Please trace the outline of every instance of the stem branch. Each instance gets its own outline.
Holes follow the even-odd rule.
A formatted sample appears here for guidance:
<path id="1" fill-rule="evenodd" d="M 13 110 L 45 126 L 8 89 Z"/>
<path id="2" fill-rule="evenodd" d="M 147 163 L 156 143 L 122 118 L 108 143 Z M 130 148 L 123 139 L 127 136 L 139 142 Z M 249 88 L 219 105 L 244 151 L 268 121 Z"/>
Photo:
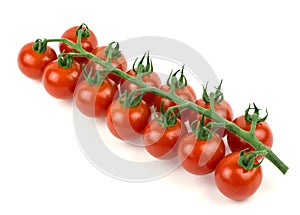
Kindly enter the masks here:
<path id="1" fill-rule="evenodd" d="M 69 40 L 64 38 L 59 39 L 49 39 L 45 41 L 50 42 L 61 42 L 65 43 L 73 48 L 81 55 L 79 56 L 84 56 L 99 64 L 108 70 L 120 77 L 124 79 L 128 80 L 134 84 L 142 88 L 135 92 L 150 92 L 171 100 L 181 107 L 188 108 L 203 115 L 219 124 L 223 124 L 226 129 L 238 136 L 247 142 L 256 149 L 262 150 L 266 150 L 267 154 L 264 156 L 271 162 L 284 174 L 287 172 L 288 168 L 280 158 L 276 156 L 274 152 L 269 148 L 259 141 L 253 133 L 255 128 L 251 128 L 250 132 L 244 130 L 239 127 L 235 124 L 225 119 L 219 115 L 215 112 L 213 107 L 206 109 L 199 106 L 194 103 L 177 96 L 174 92 L 174 89 L 169 92 L 166 92 L 154 87 L 150 86 L 143 82 L 140 77 L 134 77 L 127 74 L 121 70 L 114 67 L 110 62 L 101 60 L 92 54 L 93 53 L 88 52 L 81 47 L 80 42 L 78 42 L 75 44 Z M 214 100 L 211 95 L 211 107 L 214 103 Z M 83 33 L 79 31 L 78 38 Z M 253 124 L 254 127 L 257 124 Z"/>

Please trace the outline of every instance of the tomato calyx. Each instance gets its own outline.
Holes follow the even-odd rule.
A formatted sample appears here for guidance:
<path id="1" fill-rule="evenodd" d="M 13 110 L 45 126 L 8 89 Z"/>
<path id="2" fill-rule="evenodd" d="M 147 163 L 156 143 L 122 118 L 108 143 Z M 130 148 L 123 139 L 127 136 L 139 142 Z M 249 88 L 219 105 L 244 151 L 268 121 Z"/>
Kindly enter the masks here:
<path id="1" fill-rule="evenodd" d="M 210 130 L 209 126 L 205 126 L 205 120 L 204 114 L 201 119 L 201 121 L 197 120 L 193 121 L 191 125 L 191 129 L 193 133 L 194 133 L 198 140 L 208 140 L 212 138 L 213 134 L 214 133 Z M 197 123 L 197 126 L 194 125 Z"/>
<path id="2" fill-rule="evenodd" d="M 157 113 L 155 108 L 154 114 L 154 118 L 158 124 L 160 124 L 163 128 L 167 128 L 171 127 L 175 125 L 177 121 L 177 117 L 182 113 L 183 109 L 182 110 L 175 113 L 175 109 L 179 109 L 175 106 L 171 107 L 167 110 L 167 112 L 164 111 L 164 101 L 161 103 L 159 115 Z"/>
<path id="3" fill-rule="evenodd" d="M 248 107 L 245 111 L 245 115 L 244 117 L 246 122 L 253 123 L 255 120 L 256 122 L 256 124 L 262 122 L 266 121 L 266 120 L 268 116 L 268 112 L 266 108 L 266 115 L 262 118 L 259 117 L 259 111 L 262 110 L 258 108 L 255 104 L 256 103 L 253 103 L 253 107 L 252 108 L 250 103 Z M 250 110 L 254 110 L 254 113 L 252 115 L 250 114 L 249 113 Z"/>
<path id="4" fill-rule="evenodd" d="M 128 93 L 128 91 L 124 91 L 124 93 L 118 98 L 118 102 L 123 106 L 127 108 L 134 107 L 138 106 L 140 104 L 145 93 L 145 92 L 138 93 L 132 92 L 134 93 Z"/>
<path id="5" fill-rule="evenodd" d="M 74 60 L 71 54 L 66 54 L 63 52 L 61 52 L 58 56 L 58 60 L 57 62 L 60 67 L 65 68 L 70 68 L 74 62 Z"/>
<path id="6" fill-rule="evenodd" d="M 81 38 L 88 38 L 90 36 L 90 32 L 88 26 L 84 23 L 82 23 L 76 30 L 76 34 L 78 37 L 80 29 L 82 31 L 81 34 Z"/>
<path id="7" fill-rule="evenodd" d="M 186 87 L 188 83 L 186 78 L 184 74 L 184 69 L 185 65 L 183 65 L 181 69 L 177 70 L 173 75 L 173 69 L 171 72 L 167 80 L 167 85 L 172 88 L 179 89 L 177 88 L 182 88 Z M 180 75 L 179 79 L 176 78 L 178 77 L 176 77 L 179 72 L 180 74 Z"/>
<path id="8" fill-rule="evenodd" d="M 87 72 L 86 67 L 87 66 L 83 65 L 82 72 L 85 79 L 89 85 L 100 86 L 102 83 L 106 78 L 109 72 L 108 70 L 97 70 L 97 72 L 93 75 L 92 76 L 93 70 L 93 68 L 91 67 L 89 72 Z"/>
<path id="9" fill-rule="evenodd" d="M 153 64 L 151 58 L 150 60 L 149 50 L 148 52 L 144 54 L 142 58 L 140 60 L 137 66 L 136 67 L 136 63 L 138 59 L 139 58 L 136 58 L 133 64 L 132 71 L 136 73 L 138 76 L 139 77 L 151 74 L 153 71 Z M 144 65 L 144 60 L 146 57 L 146 65 Z"/>
<path id="10" fill-rule="evenodd" d="M 221 80 L 221 81 L 218 87 L 217 87 L 215 92 L 214 93 L 214 98 L 213 96 L 214 103 L 219 103 L 223 101 L 224 97 L 224 95 L 221 89 L 222 84 L 223 80 Z M 208 81 L 205 86 L 203 84 L 203 91 L 202 98 L 206 103 L 210 103 L 211 101 L 211 99 L 207 91 Z"/>
<path id="11" fill-rule="evenodd" d="M 104 52 L 107 57 L 107 62 L 111 62 L 109 61 L 113 58 L 120 58 L 121 56 L 121 51 L 119 49 L 119 43 L 117 42 L 111 42 L 106 48 Z"/>
<path id="12" fill-rule="evenodd" d="M 37 52 L 40 53 L 42 53 L 46 51 L 47 47 L 47 40 L 36 39 L 33 45 L 32 44 L 32 49 Z"/>
<path id="13" fill-rule="evenodd" d="M 238 164 L 246 170 L 250 170 L 256 168 L 260 166 L 263 160 L 263 158 L 258 164 L 256 161 L 256 157 L 258 157 L 260 155 L 265 155 L 268 153 L 267 150 L 258 150 L 246 152 L 246 151 L 250 149 L 246 148 L 240 152 L 240 156 L 238 160 Z"/>

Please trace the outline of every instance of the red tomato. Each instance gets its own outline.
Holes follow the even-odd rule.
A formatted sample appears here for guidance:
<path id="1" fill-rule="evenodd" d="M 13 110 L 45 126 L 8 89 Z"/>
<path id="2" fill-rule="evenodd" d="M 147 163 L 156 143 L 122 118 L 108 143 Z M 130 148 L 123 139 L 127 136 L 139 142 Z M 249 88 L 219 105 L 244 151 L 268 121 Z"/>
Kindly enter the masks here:
<path id="1" fill-rule="evenodd" d="M 231 107 L 227 101 L 223 100 L 221 102 L 217 103 L 214 104 L 214 108 L 217 114 L 230 121 L 234 120 L 233 119 L 233 112 Z M 201 120 L 202 116 L 202 115 L 195 112 L 192 112 L 189 117 L 189 121 L 190 125 L 196 120 Z M 195 103 L 199 106 L 207 109 L 210 108 L 210 103 L 205 102 L 203 99 L 200 99 L 195 101 Z M 227 132 L 226 132 L 225 128 L 220 128 L 215 132 L 221 137 L 227 136 L 226 135 Z M 205 118 L 204 124 L 206 125 L 207 124 L 212 121 L 208 118 Z"/>
<path id="2" fill-rule="evenodd" d="M 118 100 L 114 100 L 109 107 L 106 114 L 106 122 L 109 129 L 114 136 L 122 140 L 133 140 L 139 137 L 143 134 L 145 128 L 149 122 L 151 114 L 150 108 L 147 103 L 142 100 L 139 105 L 132 107 L 127 108 L 120 104 Z"/>
<path id="3" fill-rule="evenodd" d="M 143 82 L 149 85 L 154 87 L 159 88 L 161 84 L 161 82 L 160 78 L 157 73 L 153 72 L 148 75 L 142 76 L 142 78 Z M 129 81 L 122 79 L 121 82 L 121 90 L 122 94 L 125 90 L 129 93 L 133 90 L 141 88 Z M 149 105 L 153 105 L 154 96 L 156 96 L 153 93 L 149 92 L 143 96 L 143 100 Z M 126 73 L 131 76 L 135 77 L 138 75 L 132 70 L 130 70 Z"/>
<path id="4" fill-rule="evenodd" d="M 89 52 L 91 52 L 98 46 L 98 42 L 96 37 L 94 33 L 89 28 L 89 33 L 90 33 L 89 37 L 83 38 L 81 40 L 81 44 L 82 48 Z M 76 43 L 78 38 L 76 34 L 76 29 L 77 31 L 78 26 L 75 26 L 68 29 L 62 34 L 61 38 L 65 38 L 68 39 L 74 43 Z M 63 51 L 66 53 L 72 52 L 74 49 L 68 45 L 64 43 L 59 43 L 59 48 L 60 52 L 64 52 Z M 85 64 L 88 62 L 88 58 L 82 57 L 74 57 L 74 61 L 75 60 L 81 64 Z"/>
<path id="5" fill-rule="evenodd" d="M 154 119 L 149 123 L 145 129 L 143 137 L 143 142 L 147 151 L 153 156 L 157 158 L 164 159 L 169 159 L 173 158 L 178 155 L 177 154 L 177 145 L 180 140 L 180 138 L 186 134 L 187 133 L 187 129 L 185 125 L 178 119 L 177 119 L 176 123 L 172 126 L 165 128 Z"/>
<path id="6" fill-rule="evenodd" d="M 31 42 L 22 47 L 18 55 L 18 65 L 22 73 L 28 77 L 35 80 L 41 80 L 43 75 L 43 70 L 46 65 L 52 61 L 56 60 L 57 56 L 55 52 L 51 47 L 47 46 L 45 51 L 41 53 L 39 53 L 32 48 L 34 43 L 35 42 Z"/>
<path id="7" fill-rule="evenodd" d="M 47 92 L 54 97 L 60 99 L 71 99 L 73 96 L 74 91 L 79 77 L 80 77 L 81 73 L 81 68 L 80 64 L 75 61 L 73 63 L 69 68 L 64 68 L 58 65 L 58 61 L 56 60 L 51 62 L 44 68 L 44 72 L 42 80 L 44 86 Z"/>
<path id="8" fill-rule="evenodd" d="M 112 58 L 111 60 L 111 64 L 115 67 L 125 72 L 127 71 L 127 62 L 125 57 L 122 53 L 120 58 Z M 103 47 L 98 47 L 93 50 L 92 53 L 94 55 L 100 59 L 100 60 L 105 61 L 107 60 L 107 56 L 105 53 L 105 49 L 108 47 L 106 46 L 101 46 Z M 89 60 L 87 64 L 87 67 L 88 71 L 91 67 L 93 69 L 93 73 L 94 73 L 98 70 L 101 70 L 105 68 L 99 64 L 98 64 L 91 60 Z M 119 84 L 122 78 L 112 73 L 110 73 L 109 72 L 108 77 L 116 83 Z"/>
<path id="9" fill-rule="evenodd" d="M 195 101 L 197 97 L 195 92 L 193 88 L 189 85 L 186 86 L 186 87 L 191 94 L 194 99 Z"/>
<path id="10" fill-rule="evenodd" d="M 257 124 L 256 127 L 255 132 L 254 132 L 257 139 L 270 148 L 272 147 L 273 143 L 273 135 L 271 130 L 267 122 L 264 121 Z M 234 134 L 230 132 L 228 132 L 227 136 L 227 140 L 229 147 L 230 148 L 232 152 L 240 151 L 244 149 L 249 148 L 249 150 L 254 150 L 254 148 L 246 142 L 239 137 Z M 233 122 L 241 128 L 247 131 L 250 131 L 251 125 L 251 123 L 246 121 L 243 114 L 243 116 L 240 116 L 233 120 Z M 260 155 L 258 159 L 258 160 L 263 157 L 261 156 Z"/>
<path id="11" fill-rule="evenodd" d="M 101 84 L 100 86 L 92 85 L 91 85 L 85 80 L 79 83 L 76 87 L 74 94 L 74 100 L 77 107 L 82 113 L 90 117 L 101 117 L 105 116 L 108 107 L 117 96 L 118 94 L 118 88 L 116 84 L 112 81 L 109 79 L 105 79 Z"/>
<path id="12" fill-rule="evenodd" d="M 246 170 L 238 164 L 238 161 L 240 152 L 235 152 L 225 156 L 219 163 L 216 168 L 215 173 L 215 182 L 217 186 L 221 193 L 222 193 L 229 198 L 235 200 L 243 200 L 249 197 L 254 194 L 259 187 L 262 181 L 262 170 L 261 166 L 250 170 Z"/>
<path id="13" fill-rule="evenodd" d="M 184 169 L 193 174 L 202 175 L 210 173 L 214 171 L 216 167 L 220 160 L 224 157 L 225 153 L 225 146 L 223 140 L 217 135 L 213 134 L 211 139 L 205 140 L 198 140 L 196 136 L 193 132 L 191 132 L 182 137 L 178 147 L 178 157 L 179 161 Z"/>

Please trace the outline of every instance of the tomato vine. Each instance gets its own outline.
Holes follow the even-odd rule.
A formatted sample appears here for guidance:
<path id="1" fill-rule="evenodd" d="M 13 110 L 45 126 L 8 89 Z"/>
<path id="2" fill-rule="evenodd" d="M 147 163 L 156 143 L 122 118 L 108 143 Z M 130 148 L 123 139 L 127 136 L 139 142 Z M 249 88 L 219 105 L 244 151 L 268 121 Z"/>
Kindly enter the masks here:
<path id="1" fill-rule="evenodd" d="M 212 92 L 206 97 L 210 104 L 210 108 L 203 108 L 192 102 L 186 100 L 176 95 L 175 90 L 178 79 L 174 76 L 169 80 L 171 90 L 168 92 L 163 91 L 158 88 L 146 84 L 141 77 L 148 74 L 148 73 L 137 75 L 139 76 L 134 77 L 115 67 L 111 63 L 111 58 L 120 56 L 119 45 L 116 41 L 109 44 L 106 50 L 107 60 L 104 61 L 98 58 L 90 52 L 85 50 L 81 45 L 81 40 L 86 33 L 86 28 L 79 28 L 77 32 L 77 42 L 75 43 L 65 38 L 37 40 L 38 42 L 44 45 L 50 42 L 55 42 L 64 43 L 74 49 L 76 51 L 65 54 L 70 57 L 85 57 L 91 60 L 105 68 L 102 72 L 107 74 L 107 71 L 127 80 L 140 87 L 139 89 L 132 90 L 128 96 L 132 98 L 137 95 L 150 92 L 158 95 L 173 101 L 177 104 L 176 106 L 166 112 L 166 115 L 172 115 L 171 111 L 177 108 L 185 108 L 196 112 L 214 121 L 212 126 L 216 125 L 219 127 L 223 127 L 241 138 L 258 151 L 263 152 L 265 158 L 266 158 L 271 162 L 284 174 L 288 171 L 288 167 L 273 151 L 258 140 L 253 131 L 253 130 L 258 122 L 258 111 L 255 111 L 252 116 L 252 129 L 249 131 L 244 130 L 232 122 L 227 120 L 216 113 L 214 109 L 214 102 L 219 95 Z"/>

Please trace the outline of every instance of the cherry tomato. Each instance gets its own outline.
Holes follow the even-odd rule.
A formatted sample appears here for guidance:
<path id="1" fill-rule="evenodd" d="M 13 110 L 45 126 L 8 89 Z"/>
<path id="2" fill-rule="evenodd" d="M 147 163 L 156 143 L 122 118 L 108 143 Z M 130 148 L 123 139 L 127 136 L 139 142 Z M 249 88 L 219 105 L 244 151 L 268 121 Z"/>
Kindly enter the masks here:
<path id="1" fill-rule="evenodd" d="M 159 113 L 161 109 L 160 108 L 163 101 L 164 103 L 164 111 L 166 112 L 168 109 L 169 108 L 176 105 L 177 104 L 173 101 L 162 97 L 158 95 L 155 95 L 154 98 L 154 106 Z M 197 99 L 196 98 L 192 92 L 191 94 L 191 87 L 189 88 L 187 87 L 188 85 L 186 87 L 180 88 L 176 88 L 175 91 L 176 95 L 186 100 L 193 102 Z M 182 122 L 186 122 L 188 119 L 188 118 L 192 111 L 188 110 L 184 110 L 186 111 L 183 111 L 180 117 L 182 121 Z M 159 88 L 163 91 L 168 92 L 170 91 L 170 86 L 168 86 L 167 84 L 162 86 Z M 179 111 L 177 110 L 173 112 L 176 114 Z"/>
<path id="2" fill-rule="evenodd" d="M 221 193 L 222 193 L 229 198 L 235 200 L 243 200 L 249 197 L 254 194 L 259 187 L 262 181 L 262 170 L 261 166 L 250 170 L 246 170 L 238 164 L 238 161 L 240 152 L 235 152 L 225 156 L 219 163 L 216 168 L 215 173 L 215 182 L 217 186 Z"/>
<path id="3" fill-rule="evenodd" d="M 234 120 L 233 119 L 233 112 L 231 107 L 227 101 L 223 100 L 222 101 L 214 104 L 214 109 L 216 112 L 218 114 L 224 118 L 230 121 Z M 202 116 L 202 115 L 195 112 L 192 112 L 189 117 L 189 121 L 190 125 L 196 120 L 201 120 Z M 198 99 L 200 100 L 196 100 L 195 102 L 197 105 L 206 109 L 210 108 L 210 103 L 205 102 L 203 99 Z M 226 135 L 227 132 L 226 132 L 225 128 L 220 128 L 215 132 L 221 137 L 227 136 Z M 205 118 L 204 124 L 206 125 L 207 124 L 213 120 L 208 119 L 210 118 Z"/>
<path id="4" fill-rule="evenodd" d="M 117 97 L 118 93 L 118 88 L 116 84 L 112 81 L 109 79 L 105 79 L 101 84 L 100 86 L 92 85 L 91 85 L 85 80 L 79 83 L 76 87 L 74 94 L 74 100 L 77 107 L 82 113 L 90 117 L 102 117 L 106 115 L 106 111 L 109 105 L 111 104 L 115 97 Z"/>
<path id="5" fill-rule="evenodd" d="M 157 158 L 164 159 L 169 159 L 173 158 L 178 155 L 177 154 L 177 145 L 180 140 L 180 138 L 186 134 L 187 133 L 187 129 L 185 125 L 186 124 L 181 123 L 179 119 L 177 119 L 176 123 L 172 126 L 165 128 L 154 119 L 149 123 L 145 129 L 143 137 L 143 142 L 147 151 L 153 156 Z"/>
<path id="6" fill-rule="evenodd" d="M 271 130 L 267 122 L 263 121 L 265 122 L 259 122 L 256 126 L 255 132 L 254 132 L 259 141 L 260 141 L 265 145 L 271 148 L 273 144 L 273 135 Z M 249 148 L 249 150 L 254 150 L 254 148 L 246 142 L 239 137 L 234 134 L 230 132 L 228 132 L 227 136 L 227 140 L 229 147 L 230 148 L 232 152 L 240 151 L 244 149 Z M 251 127 L 251 123 L 246 121 L 244 115 L 242 115 L 233 120 L 233 122 L 241 128 L 247 131 L 250 131 Z M 260 155 L 258 159 L 258 160 L 263 157 L 261 156 Z"/>
<path id="7" fill-rule="evenodd" d="M 184 169 L 193 174 L 202 175 L 210 173 L 214 171 L 216 167 L 220 160 L 224 157 L 225 153 L 225 146 L 223 140 L 217 135 L 213 134 L 211 138 L 207 140 L 199 140 L 193 132 L 191 132 L 182 137 L 178 147 L 178 157 L 179 161 Z"/>
<path id="8" fill-rule="evenodd" d="M 106 122 L 109 129 L 114 136 L 122 140 L 133 140 L 139 137 L 143 134 L 145 128 L 149 122 L 151 114 L 150 108 L 147 103 L 142 100 L 139 105 L 127 108 L 120 104 L 118 100 L 114 100 L 109 107 L 106 114 Z"/>
<path id="9" fill-rule="evenodd" d="M 125 72 L 127 71 L 127 62 L 125 57 L 122 53 L 121 56 L 118 58 L 113 58 L 111 59 L 111 63 L 114 67 L 119 69 Z M 108 47 L 106 46 L 96 47 L 92 52 L 92 54 L 99 58 L 100 60 L 105 61 L 107 60 L 107 56 L 105 53 L 105 49 Z M 87 64 L 87 69 L 93 68 L 93 72 L 94 74 L 97 70 L 104 69 L 104 67 L 99 64 L 98 64 L 91 60 L 89 60 Z M 109 72 L 108 77 L 116 83 L 119 84 L 122 78 L 112 73 L 110 73 Z"/>
<path id="10" fill-rule="evenodd" d="M 73 63 L 69 68 L 65 68 L 58 65 L 58 60 L 56 60 L 51 62 L 44 68 L 44 72 L 42 80 L 44 87 L 49 94 L 56 98 L 61 99 L 71 99 L 73 96 L 74 91 L 79 77 L 80 77 L 81 73 L 81 68 L 80 64 L 75 61 Z"/>
<path id="11" fill-rule="evenodd" d="M 157 73 L 153 72 L 148 75 L 142 76 L 142 78 L 143 82 L 149 85 L 154 87 L 159 88 L 161 84 L 161 82 L 160 78 Z M 129 81 L 122 79 L 121 82 L 121 92 L 123 93 L 125 90 L 129 92 L 129 93 L 133 90 L 141 88 Z M 143 96 L 143 100 L 149 105 L 153 105 L 154 96 L 156 96 L 153 93 L 149 92 Z M 136 77 L 137 75 L 133 70 L 129 70 L 128 72 L 127 70 L 127 74 L 131 76 Z"/>
<path id="12" fill-rule="evenodd" d="M 43 75 L 43 70 L 46 65 L 52 61 L 56 60 L 57 58 L 56 52 L 49 46 L 47 46 L 45 51 L 41 53 L 39 53 L 33 49 L 33 46 L 34 42 L 31 42 L 22 47 L 18 55 L 18 65 L 22 73 L 28 77 L 35 80 L 41 80 Z"/>
<path id="13" fill-rule="evenodd" d="M 194 99 L 195 101 L 197 97 L 195 92 L 193 88 L 189 85 L 186 86 L 186 87 L 191 94 Z"/>
<path id="14" fill-rule="evenodd" d="M 89 28 L 89 33 L 90 33 L 89 37 L 83 38 L 81 40 L 81 44 L 82 48 L 89 52 L 92 52 L 98 45 L 98 41 L 94 33 Z M 65 38 L 75 43 L 77 42 L 77 38 L 76 31 L 79 26 L 75 26 L 68 29 L 62 34 L 61 38 Z M 72 52 L 74 49 L 68 45 L 64 43 L 60 42 L 62 43 L 59 43 L 59 48 L 60 52 L 64 52 L 63 51 L 66 53 Z M 82 57 L 74 57 L 74 61 L 75 60 L 81 64 L 85 64 L 88 62 L 88 58 Z"/>

